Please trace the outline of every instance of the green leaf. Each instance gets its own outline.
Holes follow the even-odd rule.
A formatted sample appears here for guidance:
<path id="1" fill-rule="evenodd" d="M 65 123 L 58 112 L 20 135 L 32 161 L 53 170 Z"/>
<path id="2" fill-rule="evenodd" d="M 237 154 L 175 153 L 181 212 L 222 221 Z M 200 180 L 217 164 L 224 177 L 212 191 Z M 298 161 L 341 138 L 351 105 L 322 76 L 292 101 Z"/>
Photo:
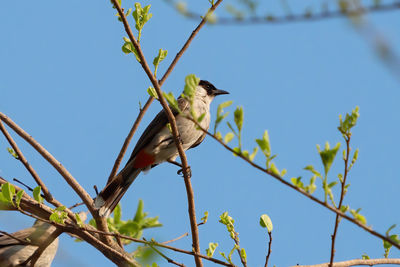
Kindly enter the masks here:
<path id="1" fill-rule="evenodd" d="M 136 23 L 135 27 L 138 31 L 138 41 L 140 41 L 141 33 L 142 30 L 144 25 L 145 25 L 152 16 L 152 15 L 149 11 L 151 5 L 148 5 L 143 8 L 142 8 L 140 3 L 135 3 L 135 9 L 132 13 L 133 16 Z"/>
<path id="2" fill-rule="evenodd" d="M 143 213 L 143 211 L 144 205 L 143 200 L 140 199 L 138 203 L 137 209 L 136 212 L 134 219 L 134 221 L 138 222 L 139 221 L 140 221 L 147 216 L 145 215 L 147 214 Z"/>
<path id="3" fill-rule="evenodd" d="M 313 166 L 314 165 L 309 165 L 305 167 L 304 170 L 307 170 L 311 172 L 318 177 L 322 177 L 322 175 L 317 171 L 315 169 Z"/>
<path id="4" fill-rule="evenodd" d="M 276 167 L 274 163 L 271 163 L 270 168 L 268 170 L 272 173 L 278 176 L 281 176 L 279 171 L 277 167 Z"/>
<path id="5" fill-rule="evenodd" d="M 351 114 L 346 114 L 345 119 L 343 122 L 341 114 L 339 117 L 340 124 L 338 128 L 339 131 L 344 135 L 348 136 L 351 134 L 351 130 L 356 124 L 359 117 L 359 108 L 357 105 L 356 107 L 352 112 Z M 348 2 L 344 0 L 342 0 L 338 2 L 340 3 Z"/>
<path id="6" fill-rule="evenodd" d="M 205 117 L 206 113 L 203 113 L 197 118 L 197 122 L 200 123 Z"/>
<path id="7" fill-rule="evenodd" d="M 14 157 L 16 159 L 18 159 L 19 158 L 17 154 L 14 150 L 15 149 L 13 149 L 9 147 L 10 148 L 7 148 L 8 153 Z"/>
<path id="8" fill-rule="evenodd" d="M 359 214 L 360 209 L 356 210 L 350 210 L 350 213 L 353 215 L 354 219 L 362 224 L 366 225 L 367 224 L 367 220 L 366 219 L 363 215 Z"/>
<path id="9" fill-rule="evenodd" d="M 271 154 L 271 150 L 270 143 L 269 135 L 267 130 L 266 129 L 263 135 L 262 139 L 256 139 L 256 143 L 257 143 L 261 150 L 267 158 L 269 158 Z"/>
<path id="10" fill-rule="evenodd" d="M 81 219 L 79 214 L 77 213 L 75 213 L 75 217 L 78 225 L 79 227 L 83 227 L 84 224 L 83 223 L 82 219 Z"/>
<path id="11" fill-rule="evenodd" d="M 184 95 L 186 99 L 188 99 L 191 103 L 193 102 L 196 90 L 196 88 L 198 85 L 200 81 L 200 78 L 196 77 L 196 75 L 194 74 L 190 74 L 185 77 Z"/>
<path id="12" fill-rule="evenodd" d="M 370 258 L 365 252 L 362 256 L 362 258 L 363 260 L 370 259 Z"/>
<path id="13" fill-rule="evenodd" d="M 241 248 L 240 253 L 241 258 L 245 261 L 243 262 L 247 262 L 247 256 L 246 252 L 244 248 Z"/>
<path id="14" fill-rule="evenodd" d="M 15 194 L 15 187 L 11 184 L 7 182 L 8 183 L 3 184 L 1 187 L 2 194 L 4 198 L 7 202 L 12 204 L 13 206 L 13 198 Z"/>
<path id="15" fill-rule="evenodd" d="M 273 225 L 271 220 L 269 216 L 265 214 L 264 214 L 260 216 L 260 223 L 261 227 L 266 228 L 267 228 L 268 232 L 271 233 L 273 229 Z"/>
<path id="16" fill-rule="evenodd" d="M 223 139 L 222 138 L 222 136 L 220 132 L 219 131 L 215 133 L 215 137 L 219 140 Z"/>
<path id="17" fill-rule="evenodd" d="M 227 144 L 234 138 L 234 134 L 231 132 L 230 132 L 226 134 L 224 138 L 224 143 Z"/>
<path id="18" fill-rule="evenodd" d="M 154 68 L 155 66 L 154 75 L 156 76 L 159 64 L 164 60 L 168 53 L 168 51 L 167 50 L 159 49 L 158 55 L 154 58 L 153 62 Z"/>
<path id="19" fill-rule="evenodd" d="M 331 188 L 335 186 L 338 182 L 336 181 L 334 181 L 328 184 L 328 188 Z"/>
<path id="20" fill-rule="evenodd" d="M 252 161 L 253 161 L 258 151 L 258 147 L 255 147 L 252 152 L 249 156 L 249 160 Z"/>
<path id="21" fill-rule="evenodd" d="M 115 224 L 119 224 L 121 221 L 122 213 L 121 204 L 119 203 L 114 210 L 113 214 L 114 216 L 113 215 L 114 222 Z M 139 204 L 140 202 L 142 200 L 139 200 Z"/>
<path id="22" fill-rule="evenodd" d="M 340 208 L 340 210 L 344 213 L 345 213 L 350 209 L 349 205 L 342 205 Z"/>
<path id="23" fill-rule="evenodd" d="M 390 226 L 386 232 L 386 236 L 389 236 L 390 235 L 390 231 L 396 227 L 398 225 L 394 224 Z"/>
<path id="24" fill-rule="evenodd" d="M 234 114 L 234 120 L 237 127 L 239 131 L 239 133 L 242 129 L 244 117 L 243 107 L 240 107 L 238 106 L 235 111 Z"/>
<path id="25" fill-rule="evenodd" d="M 204 213 L 204 217 L 201 218 L 202 223 L 205 224 L 206 223 L 208 219 L 209 213 L 210 212 L 206 211 Z"/>
<path id="26" fill-rule="evenodd" d="M 21 191 L 18 191 L 16 195 L 15 202 L 18 208 L 20 207 L 20 203 L 23 195 L 24 194 L 24 190 L 19 190 Z"/>
<path id="27" fill-rule="evenodd" d="M 135 56 L 138 62 L 140 63 L 140 58 L 137 51 L 136 50 L 133 44 L 128 38 L 124 37 L 123 38 L 125 42 L 122 47 L 122 51 L 126 54 L 133 53 Z"/>
<path id="28" fill-rule="evenodd" d="M 329 142 L 326 142 L 325 147 L 325 149 L 321 151 L 319 145 L 317 145 L 317 148 L 321 158 L 322 162 L 324 166 L 325 174 L 326 177 L 340 147 L 340 143 L 337 143 L 335 147 L 332 149 L 330 149 Z"/>
<path id="29" fill-rule="evenodd" d="M 43 199 L 41 195 L 41 188 L 42 187 L 38 186 L 34 188 L 33 191 L 33 196 L 36 201 L 40 203 L 43 203 Z"/>
<path id="30" fill-rule="evenodd" d="M 168 94 L 164 92 L 163 91 L 163 95 L 164 97 L 167 101 L 170 106 L 176 111 L 180 113 L 181 113 L 180 109 L 179 108 L 178 103 L 172 92 L 168 93 Z"/>
<path id="31" fill-rule="evenodd" d="M 210 242 L 209 245 L 209 246 L 206 250 L 207 256 L 209 257 L 213 257 L 213 255 L 215 251 L 218 246 L 218 243 L 214 243 Z"/>
<path id="32" fill-rule="evenodd" d="M 241 155 L 241 151 L 239 147 L 236 147 L 232 149 L 234 153 L 232 154 L 235 156 Z"/>
<path id="33" fill-rule="evenodd" d="M 157 93 L 155 89 L 154 88 L 150 86 L 147 90 L 148 94 L 156 99 L 158 99 Z"/>

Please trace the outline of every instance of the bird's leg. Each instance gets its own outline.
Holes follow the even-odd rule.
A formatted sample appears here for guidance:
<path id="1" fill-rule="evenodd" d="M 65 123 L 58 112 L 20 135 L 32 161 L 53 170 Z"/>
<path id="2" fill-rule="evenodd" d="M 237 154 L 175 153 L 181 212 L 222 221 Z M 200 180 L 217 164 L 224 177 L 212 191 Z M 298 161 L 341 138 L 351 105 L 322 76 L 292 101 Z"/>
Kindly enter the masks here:
<path id="1" fill-rule="evenodd" d="M 180 168 L 177 172 L 178 175 L 181 175 L 181 173 L 183 177 L 183 168 L 183 167 L 181 163 L 168 159 L 167 162 L 168 162 L 181 168 L 181 170 Z M 190 166 L 189 165 L 187 169 L 188 175 L 190 178 L 192 175 Z"/>

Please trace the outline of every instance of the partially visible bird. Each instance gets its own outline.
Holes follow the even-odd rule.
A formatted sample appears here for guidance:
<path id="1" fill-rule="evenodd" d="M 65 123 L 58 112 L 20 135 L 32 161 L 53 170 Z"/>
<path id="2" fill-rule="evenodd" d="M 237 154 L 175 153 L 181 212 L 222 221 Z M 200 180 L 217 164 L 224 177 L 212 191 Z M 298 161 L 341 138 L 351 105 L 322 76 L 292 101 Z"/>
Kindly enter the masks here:
<path id="1" fill-rule="evenodd" d="M 99 209 L 99 214 L 106 217 L 112 212 L 129 187 L 141 171 L 148 170 L 165 161 L 174 161 L 179 154 L 175 144 L 174 139 L 168 126 L 168 117 L 163 109 L 147 127 L 138 141 L 126 165 L 106 186 L 95 199 L 95 207 Z M 178 106 L 184 115 L 174 111 L 177 126 L 184 150 L 196 147 L 204 140 L 206 134 L 197 127 L 194 122 L 184 116 L 191 116 L 191 106 L 190 101 L 185 98 L 180 97 L 178 100 Z M 192 110 L 199 116 L 205 114 L 200 123 L 203 129 L 208 129 L 210 124 L 210 104 L 215 96 L 229 93 L 226 91 L 218 89 L 208 81 L 201 80 L 195 90 Z"/>
<path id="2" fill-rule="evenodd" d="M 25 266 L 23 264 L 36 250 L 56 229 L 56 227 L 44 222 L 37 220 L 32 227 L 21 230 L 11 234 L 15 239 L 6 235 L 0 236 L 0 266 L 4 267 Z M 43 252 L 37 261 L 34 267 L 50 267 L 58 248 L 58 238 L 56 238 Z M 20 242 L 25 241 L 26 243 Z"/>

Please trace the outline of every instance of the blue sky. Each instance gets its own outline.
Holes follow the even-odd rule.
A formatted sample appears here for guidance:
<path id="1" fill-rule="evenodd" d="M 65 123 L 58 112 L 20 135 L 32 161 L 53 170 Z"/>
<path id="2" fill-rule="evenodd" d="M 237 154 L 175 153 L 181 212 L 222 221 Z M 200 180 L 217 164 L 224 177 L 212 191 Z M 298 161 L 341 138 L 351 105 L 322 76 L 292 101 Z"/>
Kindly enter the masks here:
<path id="1" fill-rule="evenodd" d="M 265 130 L 269 131 L 273 153 L 279 156 L 274 160 L 279 169 L 287 168 L 286 179 L 302 175 L 307 182 L 310 175 L 302 169 L 310 164 L 323 171 L 315 144 L 344 142 L 337 130 L 339 114 L 344 114 L 359 105 L 361 116 L 353 134 L 351 147 L 360 149 L 359 159 L 349 176 L 350 188 L 344 202 L 354 208 L 361 208 L 370 226 L 382 233 L 392 224 L 399 223 L 398 202 L 399 176 L 395 167 L 398 163 L 400 99 L 399 82 L 377 56 L 374 50 L 345 18 L 309 23 L 245 26 L 205 26 L 194 41 L 162 88 L 178 95 L 183 88 L 185 75 L 193 73 L 232 94 L 216 98 L 212 108 L 214 116 L 217 105 L 226 100 L 234 101 L 231 111 L 237 106 L 243 106 L 245 114 L 243 137 L 245 148 L 252 149 Z M 116 156 L 139 110 L 139 104 L 146 101 L 149 82 L 135 58 L 121 53 L 122 37 L 126 35 L 108 1 L 42 1 L 36 2 L 6 1 L 0 12 L 0 89 L 1 95 L 0 110 L 9 116 L 51 152 L 93 196 L 93 184 L 101 188 L 106 181 Z M 206 138 L 202 145 L 186 154 L 192 169 L 197 215 L 200 219 L 205 210 L 210 212 L 209 222 L 200 228 L 201 249 L 204 254 L 209 242 L 219 242 L 218 251 L 229 252 L 233 245 L 223 225 L 218 223 L 218 216 L 226 210 L 235 220 L 236 230 L 240 233 L 241 246 L 246 249 L 250 266 L 264 266 L 268 236 L 258 223 L 260 214 L 268 213 L 274 225 L 271 264 L 278 266 L 321 263 L 329 260 L 331 236 L 335 215 L 236 158 L 210 138 Z M 164 164 L 137 179 L 122 201 L 124 218 L 132 217 L 139 199 L 143 199 L 146 211 L 152 216 L 158 216 L 164 227 L 145 232 L 145 237 L 162 241 L 172 239 L 190 230 L 187 212 L 186 194 L 183 181 L 176 173 L 177 167 Z M 160 47 L 170 52 L 157 73 L 162 74 L 198 22 L 180 17 L 162 1 L 143 1 L 152 4 L 153 17 L 144 29 L 141 44 L 150 63 Z M 372 258 L 383 257 L 382 242 L 354 225 L 342 220 L 337 239 L 337 261 L 358 258 L 365 252 Z M 75 243 L 69 236 L 63 236 L 53 266 L 114 266 L 94 249 L 83 243 Z M 77 197 L 58 174 L 31 148 L 16 137 L 27 158 L 57 198 L 67 206 L 77 203 Z M 398 11 L 367 15 L 368 20 L 382 33 L 398 54 L 400 43 Z M 16 177 L 34 186 L 33 180 L 21 165 L 9 156 L 5 149 L 9 146 L 4 138 L 0 138 L 0 175 L 9 179 Z M 12 232 L 32 224 L 32 220 L 13 212 L 0 212 L 0 229 Z M 161 108 L 155 101 L 146 115 L 133 142 L 137 140 L 146 125 Z M 332 167 L 330 181 L 344 170 L 340 155 Z M 170 257 L 189 266 L 193 265 L 192 258 L 168 252 Z M 191 238 L 185 238 L 172 244 L 190 250 Z M 193 7 L 203 11 L 207 0 Z M 254 161 L 263 165 L 263 158 L 259 154 Z M 393 248 L 391 256 L 400 258 L 400 253 Z M 322 197 L 320 183 L 316 196 Z M 133 7 L 133 1 L 122 1 Z M 225 134 L 228 130 L 224 125 L 221 129 Z M 168 264 L 160 259 L 161 267 Z"/>

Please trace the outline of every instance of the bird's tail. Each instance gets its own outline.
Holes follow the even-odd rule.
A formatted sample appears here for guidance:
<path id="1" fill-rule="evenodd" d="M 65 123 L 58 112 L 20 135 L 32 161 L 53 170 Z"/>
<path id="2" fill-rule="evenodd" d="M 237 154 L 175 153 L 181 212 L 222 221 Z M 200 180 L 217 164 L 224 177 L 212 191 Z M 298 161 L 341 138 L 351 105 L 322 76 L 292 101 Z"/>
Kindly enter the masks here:
<path id="1" fill-rule="evenodd" d="M 99 215 L 103 217 L 108 217 L 115 208 L 129 187 L 141 171 L 141 169 L 137 169 L 129 166 L 129 163 L 119 174 L 115 176 L 97 196 L 94 201 L 95 208 L 99 210 Z"/>

